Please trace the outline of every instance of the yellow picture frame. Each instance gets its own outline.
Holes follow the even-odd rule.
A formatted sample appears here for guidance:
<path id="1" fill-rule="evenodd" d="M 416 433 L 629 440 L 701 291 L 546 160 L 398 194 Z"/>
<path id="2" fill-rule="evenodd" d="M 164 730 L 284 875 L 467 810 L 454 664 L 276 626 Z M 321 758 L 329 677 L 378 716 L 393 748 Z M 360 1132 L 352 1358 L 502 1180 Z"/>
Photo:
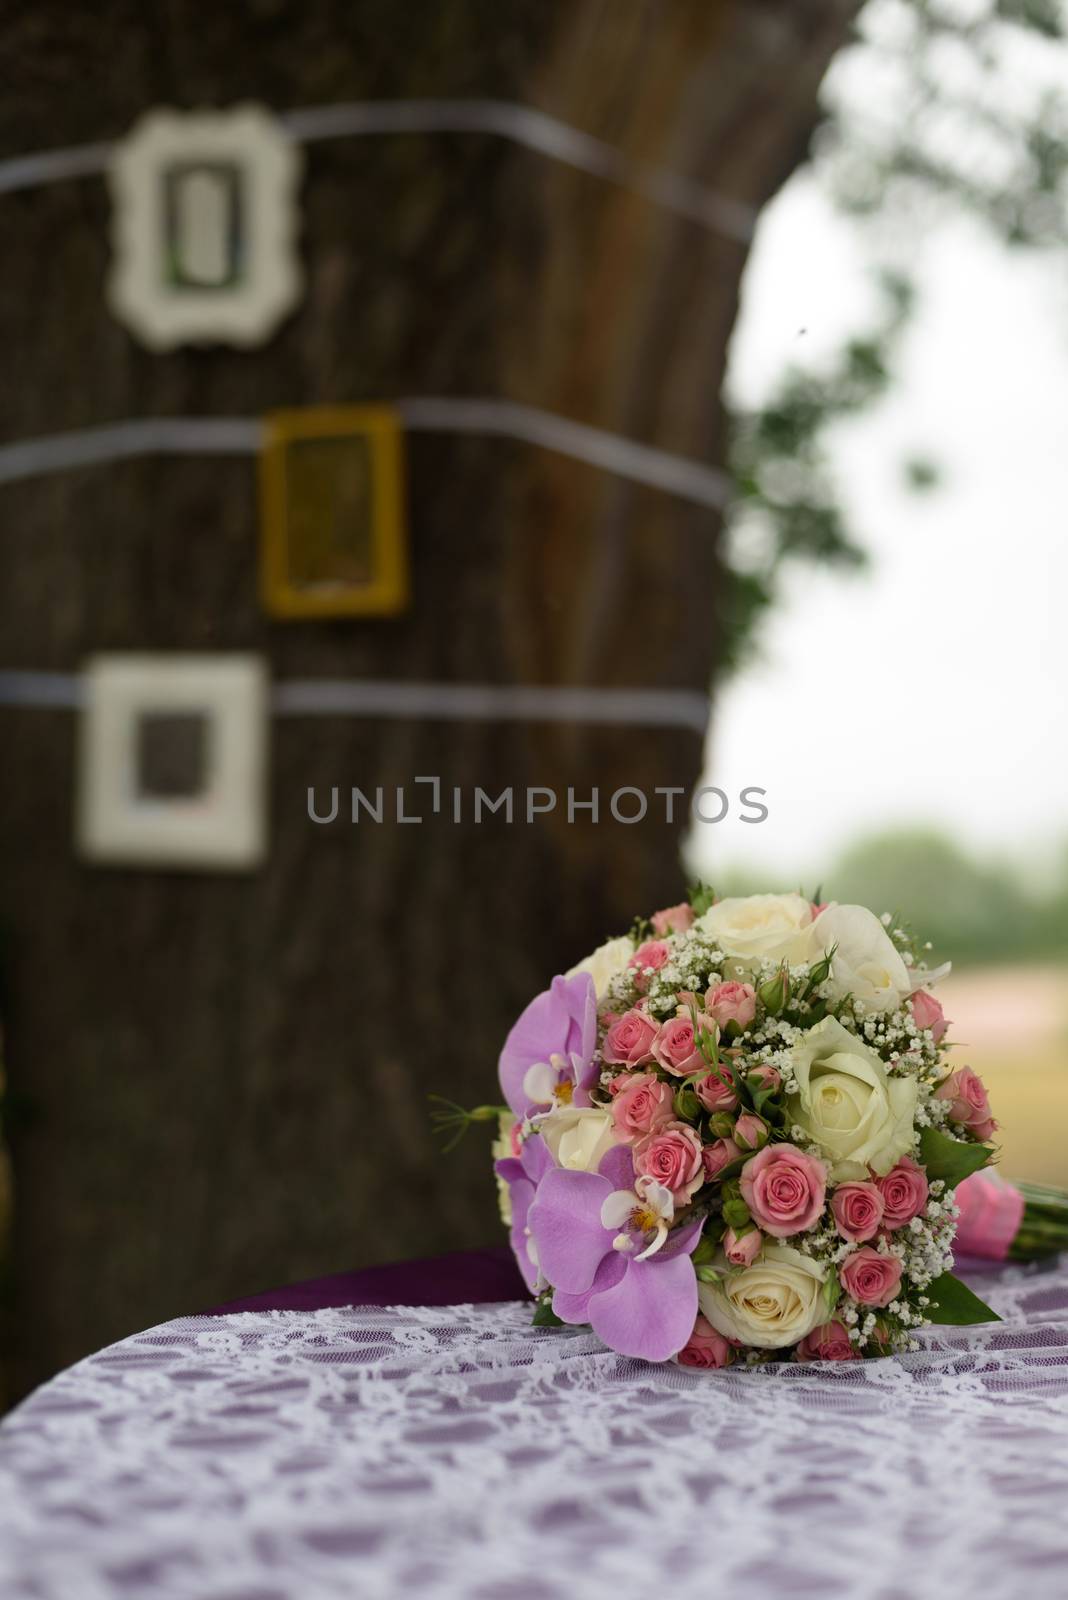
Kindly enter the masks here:
<path id="1" fill-rule="evenodd" d="M 409 557 L 404 493 L 402 428 L 398 414 L 387 406 L 344 406 L 289 409 L 266 415 L 260 461 L 261 536 L 261 599 L 268 616 L 290 620 L 397 615 L 408 607 L 410 596 Z"/>

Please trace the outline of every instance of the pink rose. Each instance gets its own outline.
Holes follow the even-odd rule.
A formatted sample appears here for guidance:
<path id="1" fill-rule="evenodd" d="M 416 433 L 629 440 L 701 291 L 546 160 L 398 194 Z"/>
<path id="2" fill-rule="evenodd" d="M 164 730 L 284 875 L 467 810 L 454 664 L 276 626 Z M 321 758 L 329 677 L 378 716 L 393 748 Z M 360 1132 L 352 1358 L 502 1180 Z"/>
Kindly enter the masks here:
<path id="1" fill-rule="evenodd" d="M 875 1181 L 883 1199 L 883 1225 L 888 1231 L 901 1227 L 923 1211 L 928 1199 L 928 1181 L 924 1171 L 911 1157 L 902 1157 L 889 1173 Z"/>
<path id="2" fill-rule="evenodd" d="M 743 1151 L 756 1151 L 768 1142 L 768 1128 L 766 1123 L 758 1116 L 750 1112 L 744 1112 L 736 1121 L 733 1137 Z"/>
<path id="3" fill-rule="evenodd" d="M 748 1078 L 751 1084 L 755 1079 L 762 1088 L 775 1092 L 781 1087 L 782 1080 L 779 1070 L 768 1064 L 761 1064 L 749 1071 Z"/>
<path id="4" fill-rule="evenodd" d="M 684 902 L 654 913 L 651 919 L 652 926 L 656 934 L 662 937 L 674 932 L 683 932 L 690 928 L 695 920 L 695 913 L 688 903 Z"/>
<path id="5" fill-rule="evenodd" d="M 685 1204 L 704 1180 L 702 1162 L 702 1146 L 698 1135 L 690 1125 L 675 1122 L 646 1134 L 634 1147 L 633 1154 L 636 1175 L 650 1178 L 667 1188 L 672 1194 L 676 1205 Z"/>
<path id="6" fill-rule="evenodd" d="M 729 1262 L 737 1266 L 746 1267 L 752 1264 L 763 1246 L 763 1236 L 757 1228 L 751 1228 L 739 1238 L 732 1227 L 728 1227 L 722 1242 L 724 1252 Z"/>
<path id="7" fill-rule="evenodd" d="M 853 1243 L 863 1243 L 873 1238 L 878 1230 L 884 1214 L 884 1200 L 879 1188 L 873 1182 L 859 1181 L 841 1184 L 832 1195 L 831 1208 L 838 1232 L 845 1239 Z"/>
<path id="8" fill-rule="evenodd" d="M 826 1169 L 819 1160 L 789 1144 L 768 1145 L 748 1161 L 742 1170 L 740 1180 L 741 1193 L 749 1212 L 760 1227 L 777 1238 L 785 1238 L 811 1228 L 822 1213 L 826 1190 Z"/>
<path id="9" fill-rule="evenodd" d="M 859 1358 L 859 1352 L 854 1344 L 850 1341 L 847 1329 L 841 1321 L 834 1319 L 815 1328 L 801 1340 L 796 1349 L 796 1359 L 803 1361 L 814 1360 L 846 1360 Z"/>
<path id="10" fill-rule="evenodd" d="M 723 1029 L 733 1022 L 739 1031 L 743 1030 L 753 1021 L 756 1011 L 756 997 L 754 988 L 748 983 L 729 981 L 720 984 L 706 993 L 705 1008 L 709 1016 Z"/>
<path id="11" fill-rule="evenodd" d="M 897 1257 L 882 1255 L 870 1246 L 865 1245 L 849 1256 L 839 1270 L 839 1276 L 842 1286 L 849 1295 L 860 1304 L 885 1307 L 896 1298 L 902 1275 L 902 1263 Z"/>
<path id="12" fill-rule="evenodd" d="M 987 1092 L 981 1080 L 970 1067 L 961 1067 L 941 1084 L 936 1092 L 936 1097 L 951 1102 L 950 1115 L 951 1120 L 969 1129 L 977 1140 L 984 1141 L 990 1138 L 998 1126 L 992 1117 Z"/>
<path id="13" fill-rule="evenodd" d="M 634 1066 L 645 1064 L 653 1059 L 652 1047 L 658 1031 L 658 1024 L 645 1012 L 638 1008 L 633 1008 L 612 1022 L 605 1036 L 602 1048 L 602 1057 L 607 1063 Z"/>
<path id="14" fill-rule="evenodd" d="M 725 1367 L 733 1359 L 733 1350 L 728 1340 L 713 1327 L 702 1314 L 698 1313 L 693 1331 L 687 1343 L 678 1353 L 676 1359 L 681 1365 L 708 1369 Z"/>
<path id="15" fill-rule="evenodd" d="M 662 1024 L 653 1044 L 653 1054 L 660 1065 L 675 1076 L 683 1077 L 698 1070 L 706 1063 L 697 1045 L 693 1021 L 687 1016 L 675 1016 Z"/>
<path id="16" fill-rule="evenodd" d="M 662 940 L 651 940 L 641 944 L 628 961 L 628 966 L 642 973 L 648 968 L 658 970 L 665 965 L 670 956 L 670 946 Z"/>
<path id="17" fill-rule="evenodd" d="M 632 1137 L 642 1136 L 672 1121 L 674 1116 L 671 1086 L 650 1074 L 633 1074 L 627 1076 L 613 1099 L 611 1113 L 616 1127 L 620 1134 Z"/>
<path id="18" fill-rule="evenodd" d="M 735 1110 L 738 1105 L 738 1097 L 730 1082 L 712 1071 L 694 1085 L 695 1093 L 702 1106 L 711 1113 Z"/>
<path id="19" fill-rule="evenodd" d="M 920 989 L 912 995 L 910 1003 L 913 1019 L 919 1029 L 930 1029 L 935 1043 L 939 1043 L 946 1032 L 949 1024 L 945 1018 L 943 1009 L 939 1001 L 926 990 Z"/>
<path id="20" fill-rule="evenodd" d="M 702 1159 L 705 1177 L 710 1181 L 718 1177 L 722 1170 L 741 1157 L 742 1153 L 731 1138 L 720 1138 L 712 1144 L 704 1146 L 702 1153 Z"/>

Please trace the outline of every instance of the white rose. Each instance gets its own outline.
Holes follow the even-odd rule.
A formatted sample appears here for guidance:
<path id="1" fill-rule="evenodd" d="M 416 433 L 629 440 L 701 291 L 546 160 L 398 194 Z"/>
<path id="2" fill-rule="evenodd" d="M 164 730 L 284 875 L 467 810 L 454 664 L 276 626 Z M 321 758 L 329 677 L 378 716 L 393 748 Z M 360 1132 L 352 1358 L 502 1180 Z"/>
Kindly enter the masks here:
<path id="1" fill-rule="evenodd" d="M 826 991 L 832 999 L 840 1000 L 849 995 L 862 1002 L 869 1013 L 881 1013 L 898 1009 L 915 987 L 902 958 L 877 917 L 864 906 L 832 904 L 817 918 L 810 931 L 807 959 L 815 963 L 835 945 Z"/>
<path id="2" fill-rule="evenodd" d="M 737 1271 L 725 1270 L 719 1282 L 699 1283 L 698 1294 L 700 1311 L 721 1334 L 756 1348 L 775 1349 L 795 1344 L 828 1318 L 824 1289 L 827 1267 L 790 1246 L 765 1243 L 761 1255 L 749 1266 Z"/>
<path id="3" fill-rule="evenodd" d="M 798 894 L 771 895 L 771 894 L 725 899 L 713 905 L 698 919 L 696 925 L 706 932 L 726 955 L 757 962 L 765 958 L 773 960 L 800 960 L 806 945 L 806 931 L 812 920 L 811 904 Z"/>
<path id="4" fill-rule="evenodd" d="M 569 978 L 587 971 L 593 978 L 597 999 L 602 998 L 613 978 L 625 968 L 636 947 L 633 940 L 627 936 L 619 936 L 606 942 L 590 955 L 567 972 L 565 976 Z"/>
<path id="5" fill-rule="evenodd" d="M 915 1077 L 889 1076 L 882 1061 L 834 1018 L 828 1017 L 811 1029 L 789 1053 L 798 1091 L 787 1099 L 788 1118 L 819 1146 L 831 1163 L 829 1176 L 833 1183 L 867 1178 L 869 1167 L 883 1177 L 913 1145 L 917 1085 Z"/>
<path id="6" fill-rule="evenodd" d="M 604 1155 L 617 1141 L 613 1119 L 609 1112 L 596 1108 L 560 1107 L 538 1122 L 538 1131 L 557 1165 L 570 1170 L 596 1172 Z"/>

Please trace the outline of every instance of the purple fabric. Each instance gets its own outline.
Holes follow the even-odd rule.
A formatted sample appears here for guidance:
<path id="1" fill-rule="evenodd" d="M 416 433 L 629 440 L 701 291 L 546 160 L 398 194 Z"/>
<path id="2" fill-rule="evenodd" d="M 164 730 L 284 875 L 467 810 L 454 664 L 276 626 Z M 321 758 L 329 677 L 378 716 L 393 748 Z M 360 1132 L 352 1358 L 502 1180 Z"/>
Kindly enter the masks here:
<path id="1" fill-rule="evenodd" d="M 502 1245 L 469 1252 L 456 1252 L 432 1258 L 400 1262 L 314 1279 L 235 1300 L 212 1308 L 205 1314 L 218 1315 L 246 1311 L 295 1310 L 309 1311 L 351 1305 L 403 1305 L 432 1306 L 469 1303 L 477 1304 L 528 1298 L 528 1293 L 509 1247 Z"/>
<path id="2" fill-rule="evenodd" d="M 348 1305 L 445 1305 L 457 1303 L 477 1304 L 527 1298 L 528 1293 L 509 1247 L 502 1245 L 469 1252 L 456 1252 L 437 1257 L 396 1263 L 314 1279 L 235 1300 L 209 1309 L 206 1315 L 222 1315 L 240 1311 L 315 1310 Z M 958 1256 L 957 1269 L 981 1286 L 984 1273 L 994 1271 L 993 1262 Z"/>

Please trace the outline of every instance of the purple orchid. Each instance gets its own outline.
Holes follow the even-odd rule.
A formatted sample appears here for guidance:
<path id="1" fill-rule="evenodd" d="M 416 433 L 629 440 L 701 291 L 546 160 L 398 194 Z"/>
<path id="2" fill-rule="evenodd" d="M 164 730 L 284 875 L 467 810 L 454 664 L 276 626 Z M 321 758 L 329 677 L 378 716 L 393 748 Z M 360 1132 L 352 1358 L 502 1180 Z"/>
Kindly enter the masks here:
<path id="1" fill-rule="evenodd" d="M 596 1174 L 553 1167 L 543 1174 L 524 1222 L 533 1237 L 540 1269 L 554 1286 L 553 1311 L 566 1323 L 589 1324 L 605 1344 L 619 1353 L 657 1362 L 666 1360 L 685 1345 L 693 1330 L 698 1310 L 697 1279 L 690 1257 L 698 1242 L 705 1221 L 702 1217 L 661 1237 L 655 1210 L 635 1188 L 630 1149 L 618 1145 L 605 1155 Z M 621 1232 L 620 1217 L 627 1219 Z"/>
<path id="2" fill-rule="evenodd" d="M 592 977 L 586 972 L 570 978 L 559 976 L 527 1006 L 507 1036 L 499 1061 L 499 1079 L 506 1101 L 515 1115 L 520 1118 L 547 1111 L 554 1104 L 590 1105 L 589 1089 L 597 1080 L 597 1066 L 593 1059 L 597 1027 L 596 993 Z"/>
<path id="3" fill-rule="evenodd" d="M 510 1231 L 510 1243 L 520 1271 L 530 1291 L 535 1293 L 539 1280 L 539 1268 L 530 1251 L 531 1240 L 528 1224 L 528 1215 L 541 1180 L 547 1171 L 553 1168 L 552 1157 L 539 1135 L 535 1134 L 524 1140 L 518 1156 L 501 1159 L 495 1163 L 495 1173 L 508 1184 L 512 1217 Z"/>

